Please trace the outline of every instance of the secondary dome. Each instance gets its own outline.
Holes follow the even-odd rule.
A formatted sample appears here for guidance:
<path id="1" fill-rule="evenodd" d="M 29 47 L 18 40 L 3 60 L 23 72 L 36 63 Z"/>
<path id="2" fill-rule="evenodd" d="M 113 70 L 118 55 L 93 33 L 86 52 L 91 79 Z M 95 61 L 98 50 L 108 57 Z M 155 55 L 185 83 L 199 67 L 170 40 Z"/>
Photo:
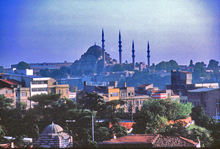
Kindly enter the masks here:
<path id="1" fill-rule="evenodd" d="M 43 134 L 55 133 L 56 135 L 58 132 L 62 132 L 63 130 L 64 129 L 60 126 L 56 124 L 53 123 L 45 127 L 42 133 Z"/>

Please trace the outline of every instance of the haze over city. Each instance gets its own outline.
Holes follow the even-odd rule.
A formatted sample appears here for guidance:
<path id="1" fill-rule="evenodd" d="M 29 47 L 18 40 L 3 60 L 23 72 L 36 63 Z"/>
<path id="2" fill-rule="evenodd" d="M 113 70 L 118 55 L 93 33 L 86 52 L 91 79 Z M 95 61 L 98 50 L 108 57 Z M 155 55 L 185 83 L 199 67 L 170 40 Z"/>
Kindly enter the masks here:
<path id="1" fill-rule="evenodd" d="M 101 33 L 103 28 L 105 33 L 105 49 L 112 57 L 118 61 L 118 35 L 120 29 L 122 40 L 122 62 L 126 61 L 131 62 L 132 39 L 134 41 L 136 60 L 138 62 L 142 61 L 146 63 L 147 55 L 147 43 L 149 40 L 151 53 L 151 62 L 156 64 L 162 61 L 176 60 L 180 64 L 188 64 L 191 59 L 195 62 L 202 61 L 207 64 L 210 59 L 220 60 L 220 55 L 219 51 L 220 47 L 219 40 L 220 36 L 220 2 L 217 0 L 162 0 L 155 1 L 151 0 L 143 0 L 135 1 L 127 0 L 117 1 L 79 0 L 73 1 L 67 0 L 63 1 L 53 0 L 49 1 L 37 0 L 28 1 L 24 0 L 19 1 L 15 0 L 7 1 L 0 0 L 0 17 L 1 21 L 0 30 L 0 66 L 8 67 L 12 64 L 16 64 L 22 60 L 28 63 L 43 62 L 62 62 L 64 61 L 73 62 L 79 58 L 86 50 L 95 43 L 101 47 Z"/>

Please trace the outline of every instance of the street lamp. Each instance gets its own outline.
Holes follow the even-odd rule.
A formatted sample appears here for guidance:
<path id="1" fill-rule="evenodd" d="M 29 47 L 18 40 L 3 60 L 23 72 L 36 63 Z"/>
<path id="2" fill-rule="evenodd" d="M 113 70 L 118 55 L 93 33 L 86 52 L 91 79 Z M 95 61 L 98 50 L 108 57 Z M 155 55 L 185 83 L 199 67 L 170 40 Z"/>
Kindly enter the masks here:
<path id="1" fill-rule="evenodd" d="M 219 118 L 218 113 L 219 102 L 217 100 L 216 107 L 216 116 L 217 122 Z"/>
<path id="2" fill-rule="evenodd" d="M 94 116 L 96 116 L 97 111 L 92 111 L 92 141 L 94 141 Z"/>

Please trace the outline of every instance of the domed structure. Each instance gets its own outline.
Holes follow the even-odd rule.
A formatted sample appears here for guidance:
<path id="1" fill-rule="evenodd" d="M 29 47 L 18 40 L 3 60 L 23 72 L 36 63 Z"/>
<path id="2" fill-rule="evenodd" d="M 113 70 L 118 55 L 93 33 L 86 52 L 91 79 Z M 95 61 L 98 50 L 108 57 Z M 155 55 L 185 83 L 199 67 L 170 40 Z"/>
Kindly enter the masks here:
<path id="1" fill-rule="evenodd" d="M 55 124 L 52 122 L 53 123 L 44 128 L 44 129 L 42 133 L 43 134 L 49 134 L 54 133 L 55 134 L 59 133 L 63 131 L 63 128 L 60 126 L 56 124 Z"/>
<path id="2" fill-rule="evenodd" d="M 71 76 L 74 75 L 83 70 L 85 74 L 93 73 L 95 72 L 99 72 L 103 71 L 104 65 L 103 67 L 103 51 L 101 47 L 95 44 L 93 46 L 89 47 L 89 48 L 83 55 L 82 54 L 80 59 L 75 61 L 71 66 L 70 73 Z M 110 56 L 107 52 L 104 52 L 105 54 L 105 66 L 111 66 L 118 62 L 114 62 Z"/>
<path id="3" fill-rule="evenodd" d="M 102 54 L 102 49 L 99 45 L 98 47 L 96 44 L 92 46 L 87 50 L 88 51 L 84 54 L 88 55 L 92 55 L 96 57 L 97 58 L 101 56 Z"/>
<path id="4" fill-rule="evenodd" d="M 73 143 L 73 139 L 71 135 L 70 137 L 67 133 L 63 132 L 63 128 L 60 126 L 56 124 L 53 123 L 45 127 L 41 134 L 40 133 L 39 138 L 35 138 L 34 145 L 34 147 L 51 148 L 63 148 L 72 147 Z"/>

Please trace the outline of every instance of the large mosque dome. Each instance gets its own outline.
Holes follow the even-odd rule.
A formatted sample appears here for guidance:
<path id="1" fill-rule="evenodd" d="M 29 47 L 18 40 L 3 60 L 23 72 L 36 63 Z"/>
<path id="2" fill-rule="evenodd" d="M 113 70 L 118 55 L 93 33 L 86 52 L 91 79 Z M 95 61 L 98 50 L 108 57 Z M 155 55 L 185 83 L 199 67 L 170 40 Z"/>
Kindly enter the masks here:
<path id="1" fill-rule="evenodd" d="M 86 57 L 91 55 L 97 58 L 97 59 L 100 58 L 101 54 L 102 56 L 102 49 L 99 45 L 98 47 L 96 44 L 92 46 L 80 57 L 82 58 L 86 58 Z"/>
<path id="2" fill-rule="evenodd" d="M 43 134 L 48 134 L 55 133 L 56 134 L 63 131 L 63 128 L 60 126 L 56 124 L 53 123 L 45 127 L 42 133 Z"/>
<path id="3" fill-rule="evenodd" d="M 95 43 L 95 45 L 91 46 L 87 51 L 86 53 L 90 54 L 95 53 L 101 53 L 102 51 L 102 49 L 99 45 L 98 47 Z"/>

